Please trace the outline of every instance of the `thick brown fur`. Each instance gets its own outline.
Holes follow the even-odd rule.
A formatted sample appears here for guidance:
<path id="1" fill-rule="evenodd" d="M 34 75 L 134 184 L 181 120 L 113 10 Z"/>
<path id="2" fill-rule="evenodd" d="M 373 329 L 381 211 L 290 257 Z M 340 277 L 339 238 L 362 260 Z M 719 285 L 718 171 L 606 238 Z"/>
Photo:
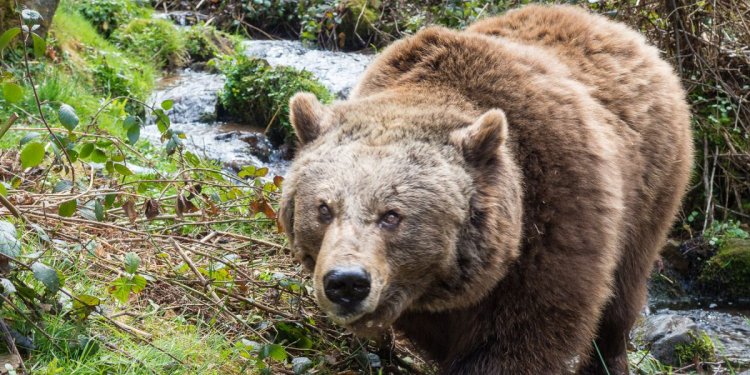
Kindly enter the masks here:
<path id="1" fill-rule="evenodd" d="M 627 373 L 626 337 L 644 301 L 647 276 L 669 229 L 688 183 L 693 155 L 689 113 L 682 88 L 669 65 L 634 30 L 573 7 L 528 6 L 499 17 L 484 20 L 461 32 L 432 27 L 387 48 L 370 67 L 350 100 L 321 108 L 311 96 L 299 95 L 291 102 L 294 126 L 303 131 L 300 150 L 285 183 L 281 216 L 297 257 L 313 272 L 317 298 L 324 310 L 357 333 L 369 335 L 392 324 L 438 361 L 444 374 L 553 374 L 566 372 L 577 355 L 580 374 Z M 373 275 L 372 292 L 357 315 L 345 315 L 320 292 L 322 274 L 339 265 L 363 266 Z M 378 220 L 386 212 L 398 212 L 402 219 L 397 228 L 383 229 Z M 318 210 L 323 203 L 333 211 L 333 221 L 321 222 Z M 594 340 L 605 363 L 593 351 Z"/>

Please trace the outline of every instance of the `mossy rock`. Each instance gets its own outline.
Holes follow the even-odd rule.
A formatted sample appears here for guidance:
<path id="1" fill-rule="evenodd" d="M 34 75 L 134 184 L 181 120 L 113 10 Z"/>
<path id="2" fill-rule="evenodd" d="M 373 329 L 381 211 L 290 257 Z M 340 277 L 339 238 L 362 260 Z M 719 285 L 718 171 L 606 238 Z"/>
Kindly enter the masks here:
<path id="1" fill-rule="evenodd" d="M 330 102 L 334 96 L 307 71 L 299 71 L 293 68 L 284 66 L 272 67 L 265 60 L 246 57 L 241 55 L 225 59 L 219 63 L 219 70 L 227 76 L 225 86 L 219 98 L 219 117 L 236 121 L 266 129 L 266 134 L 274 145 L 278 147 L 283 144 L 294 146 L 294 131 L 289 121 L 289 111 L 288 104 L 290 99 L 295 93 L 303 91 L 313 93 L 323 102 Z"/>
<path id="2" fill-rule="evenodd" d="M 703 288 L 708 292 L 714 292 L 720 297 L 735 300 L 745 298 L 750 298 L 750 239 L 727 239 L 721 245 L 718 252 L 712 258 L 708 260 L 701 272 L 699 280 Z"/>
<path id="3" fill-rule="evenodd" d="M 691 342 L 675 344 L 674 353 L 680 365 L 684 365 L 696 362 L 696 360 L 702 362 L 712 362 L 716 360 L 715 349 L 713 342 L 705 332 L 694 333 L 690 331 L 689 335 L 692 340 Z"/>
<path id="4" fill-rule="evenodd" d="M 184 35 L 178 31 L 171 22 L 159 19 L 135 19 L 119 29 L 113 36 L 123 48 L 141 57 L 147 61 L 152 61 L 156 67 L 161 68 L 173 69 L 185 66 L 189 60 Z"/>

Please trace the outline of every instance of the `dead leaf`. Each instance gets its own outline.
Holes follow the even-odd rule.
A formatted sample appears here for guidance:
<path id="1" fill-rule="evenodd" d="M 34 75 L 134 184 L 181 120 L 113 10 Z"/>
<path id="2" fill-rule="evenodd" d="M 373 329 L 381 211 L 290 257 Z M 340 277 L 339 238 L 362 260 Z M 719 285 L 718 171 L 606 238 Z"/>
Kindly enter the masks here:
<path id="1" fill-rule="evenodd" d="M 160 209 L 158 201 L 154 199 L 149 199 L 144 202 L 144 211 L 146 218 L 150 220 L 156 217 L 160 214 Z"/>
<path id="2" fill-rule="evenodd" d="M 138 215 L 135 208 L 135 202 L 133 198 L 129 197 L 122 206 L 122 207 L 128 218 L 131 223 L 131 224 L 135 224 L 136 218 L 137 220 Z"/>

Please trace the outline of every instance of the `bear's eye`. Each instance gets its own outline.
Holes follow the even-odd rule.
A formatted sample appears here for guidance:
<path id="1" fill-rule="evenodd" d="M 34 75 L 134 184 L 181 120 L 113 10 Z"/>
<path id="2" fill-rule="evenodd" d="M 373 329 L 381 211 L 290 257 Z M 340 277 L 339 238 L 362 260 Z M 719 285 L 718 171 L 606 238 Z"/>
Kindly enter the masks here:
<path id="1" fill-rule="evenodd" d="M 318 209 L 319 211 L 319 220 L 323 223 L 327 224 L 331 222 L 333 218 L 332 215 L 330 208 L 325 204 L 321 204 Z"/>
<path id="2" fill-rule="evenodd" d="M 395 229 L 398 225 L 400 223 L 401 219 L 400 215 L 394 211 L 388 211 L 380 218 L 379 223 L 379 227 L 386 229 Z"/>

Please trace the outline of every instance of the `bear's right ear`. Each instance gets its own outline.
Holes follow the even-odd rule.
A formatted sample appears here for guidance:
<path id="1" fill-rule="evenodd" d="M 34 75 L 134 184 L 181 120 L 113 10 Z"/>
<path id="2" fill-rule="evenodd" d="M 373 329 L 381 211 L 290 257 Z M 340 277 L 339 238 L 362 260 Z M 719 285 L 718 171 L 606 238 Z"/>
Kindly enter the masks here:
<path id="1" fill-rule="evenodd" d="M 322 133 L 322 122 L 328 110 L 320 103 L 315 95 L 310 93 L 302 92 L 294 95 L 290 100 L 289 108 L 290 112 L 290 121 L 295 130 L 296 136 L 303 145 L 313 141 Z"/>
<path id="2" fill-rule="evenodd" d="M 463 154 L 466 161 L 474 165 L 481 165 L 497 156 L 498 150 L 507 139 L 508 127 L 507 120 L 504 112 L 499 109 L 493 109 L 486 112 L 470 126 L 454 131 L 450 136 L 451 141 Z"/>

